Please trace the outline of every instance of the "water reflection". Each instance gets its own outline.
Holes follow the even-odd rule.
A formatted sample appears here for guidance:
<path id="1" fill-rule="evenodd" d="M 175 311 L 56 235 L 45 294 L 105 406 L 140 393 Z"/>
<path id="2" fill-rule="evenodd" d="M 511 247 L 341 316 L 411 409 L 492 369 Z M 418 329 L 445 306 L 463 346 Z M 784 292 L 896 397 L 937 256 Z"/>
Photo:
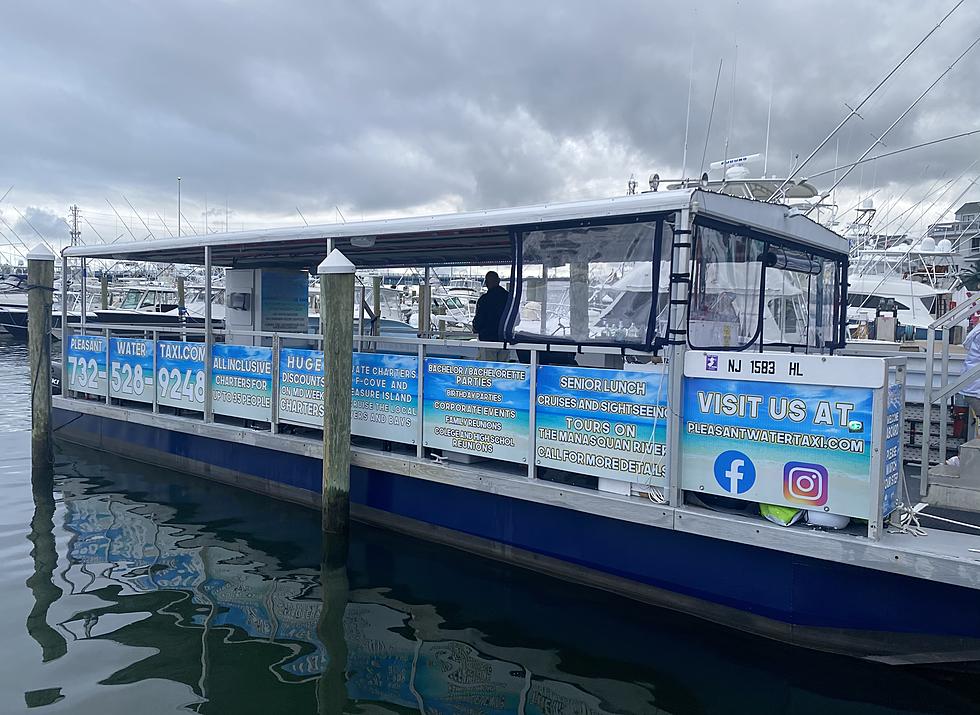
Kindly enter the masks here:
<path id="1" fill-rule="evenodd" d="M 350 589 L 346 545 L 325 536 L 319 570 L 286 566 L 278 559 L 254 548 L 244 539 L 225 539 L 203 527 L 182 522 L 181 513 L 192 505 L 151 502 L 145 498 L 167 486 L 137 479 L 140 496 L 107 491 L 108 481 L 65 476 L 60 481 L 65 507 L 69 566 L 60 574 L 72 594 L 96 594 L 108 604 L 80 611 L 61 624 L 77 641 L 104 637 L 131 646 L 158 647 L 161 651 L 114 674 L 109 682 L 126 683 L 163 675 L 180 677 L 202 700 L 191 707 L 204 711 L 206 701 L 252 705 L 258 689 L 277 708 L 286 688 L 314 684 L 318 713 L 340 713 L 353 703 L 437 713 L 557 713 L 656 712 L 651 689 L 642 686 L 604 681 L 590 689 L 589 679 L 556 672 L 559 659 L 549 653 L 484 643 L 480 630 L 447 628 L 436 604 L 404 602 L 395 596 L 391 587 Z M 392 547 L 392 536 L 372 529 L 356 532 L 350 560 L 356 582 L 376 578 L 377 563 L 369 564 L 372 552 Z M 219 530 L 248 520 L 251 514 L 227 510 L 213 523 Z M 226 664 L 233 660 L 236 679 L 250 686 L 236 694 L 227 682 Z M 75 467 L 88 473 L 104 471 L 104 466 L 77 461 Z M 398 538 L 401 546 L 385 560 L 419 546 Z M 310 537 L 314 518 L 291 536 Z M 292 702 L 298 697 L 294 691 L 285 696 Z M 533 662 L 534 672 L 521 662 Z"/>
<path id="2" fill-rule="evenodd" d="M 28 615 L 26 624 L 29 635 L 42 647 L 42 661 L 48 662 L 64 655 L 67 650 L 67 642 L 61 634 L 49 625 L 47 618 L 50 606 L 60 598 L 63 592 L 52 580 L 58 561 L 58 554 L 53 532 L 55 508 L 54 489 L 54 472 L 49 464 L 32 470 L 31 482 L 34 511 L 30 524 L 29 539 L 33 547 L 30 554 L 33 560 L 33 574 L 25 581 L 33 596 L 34 606 Z"/>
<path id="3" fill-rule="evenodd" d="M 35 481 L 35 512 L 31 532 L 34 575 L 28 581 L 34 599 L 27 630 L 41 646 L 43 661 L 68 660 L 91 644 L 111 645 L 117 665 L 96 680 L 83 702 L 98 702 L 109 688 L 167 683 L 174 687 L 152 699 L 151 711 L 238 712 L 556 713 L 845 712 L 965 712 L 977 707 L 970 685 L 786 648 L 654 609 L 376 529 L 356 526 L 349 545 L 322 541 L 317 512 L 82 450 L 64 452 L 53 486 L 49 475 Z M 38 689 L 29 696 L 76 707 L 78 692 Z"/>

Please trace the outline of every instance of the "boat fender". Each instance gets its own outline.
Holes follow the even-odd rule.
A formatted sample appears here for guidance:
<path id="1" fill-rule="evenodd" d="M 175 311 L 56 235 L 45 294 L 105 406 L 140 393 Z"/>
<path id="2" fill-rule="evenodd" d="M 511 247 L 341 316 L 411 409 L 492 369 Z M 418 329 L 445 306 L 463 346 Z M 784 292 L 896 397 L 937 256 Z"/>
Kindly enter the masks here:
<path id="1" fill-rule="evenodd" d="M 802 510 L 790 507 L 768 504 L 759 504 L 760 513 L 768 520 L 781 526 L 791 526 L 800 520 L 804 513 Z"/>
<path id="2" fill-rule="evenodd" d="M 850 518 L 846 516 L 829 513 L 818 510 L 807 510 L 807 522 L 812 525 L 824 528 L 837 530 L 845 528 L 850 523 Z"/>

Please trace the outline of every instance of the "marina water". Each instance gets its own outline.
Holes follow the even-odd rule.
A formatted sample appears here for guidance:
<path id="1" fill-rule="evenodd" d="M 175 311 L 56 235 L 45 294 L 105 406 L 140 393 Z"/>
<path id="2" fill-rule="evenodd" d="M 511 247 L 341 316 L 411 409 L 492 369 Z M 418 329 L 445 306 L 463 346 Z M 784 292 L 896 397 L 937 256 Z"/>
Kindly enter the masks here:
<path id="1" fill-rule="evenodd" d="M 0 550 L 2 554 L 0 631 L 5 655 L 0 673 L 0 712 L 147 713 L 572 713 L 980 713 L 980 688 L 973 676 L 900 669 L 796 649 L 450 549 L 362 525 L 354 525 L 346 567 L 321 568 L 322 539 L 316 511 L 84 449 L 59 446 L 53 475 L 31 473 L 29 387 L 26 346 L 0 337 Z"/>

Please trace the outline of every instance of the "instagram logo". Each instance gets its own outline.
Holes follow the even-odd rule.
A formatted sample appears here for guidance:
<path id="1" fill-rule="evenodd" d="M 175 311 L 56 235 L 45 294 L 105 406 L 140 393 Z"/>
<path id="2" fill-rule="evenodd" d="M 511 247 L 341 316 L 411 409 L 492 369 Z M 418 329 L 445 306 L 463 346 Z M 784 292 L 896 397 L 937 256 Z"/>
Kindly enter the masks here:
<path id="1" fill-rule="evenodd" d="M 811 506 L 821 506 L 826 504 L 828 496 L 828 471 L 824 466 L 815 464 L 799 462 L 789 462 L 784 465 L 783 492 L 785 500 Z"/>

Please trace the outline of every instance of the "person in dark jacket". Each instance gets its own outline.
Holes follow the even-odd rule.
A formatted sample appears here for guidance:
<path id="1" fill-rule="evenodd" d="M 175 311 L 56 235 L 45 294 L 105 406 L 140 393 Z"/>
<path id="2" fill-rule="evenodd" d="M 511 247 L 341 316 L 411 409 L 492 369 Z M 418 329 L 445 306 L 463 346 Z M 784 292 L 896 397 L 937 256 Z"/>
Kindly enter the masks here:
<path id="1" fill-rule="evenodd" d="M 473 320 L 473 330 L 481 341 L 501 342 L 503 338 L 502 331 L 502 319 L 510 295 L 500 284 L 500 278 L 498 273 L 490 270 L 485 277 L 485 284 L 487 291 L 478 299 L 475 314 Z M 480 358 L 485 360 L 504 361 L 509 360 L 510 351 L 491 348 L 480 348 Z"/>

